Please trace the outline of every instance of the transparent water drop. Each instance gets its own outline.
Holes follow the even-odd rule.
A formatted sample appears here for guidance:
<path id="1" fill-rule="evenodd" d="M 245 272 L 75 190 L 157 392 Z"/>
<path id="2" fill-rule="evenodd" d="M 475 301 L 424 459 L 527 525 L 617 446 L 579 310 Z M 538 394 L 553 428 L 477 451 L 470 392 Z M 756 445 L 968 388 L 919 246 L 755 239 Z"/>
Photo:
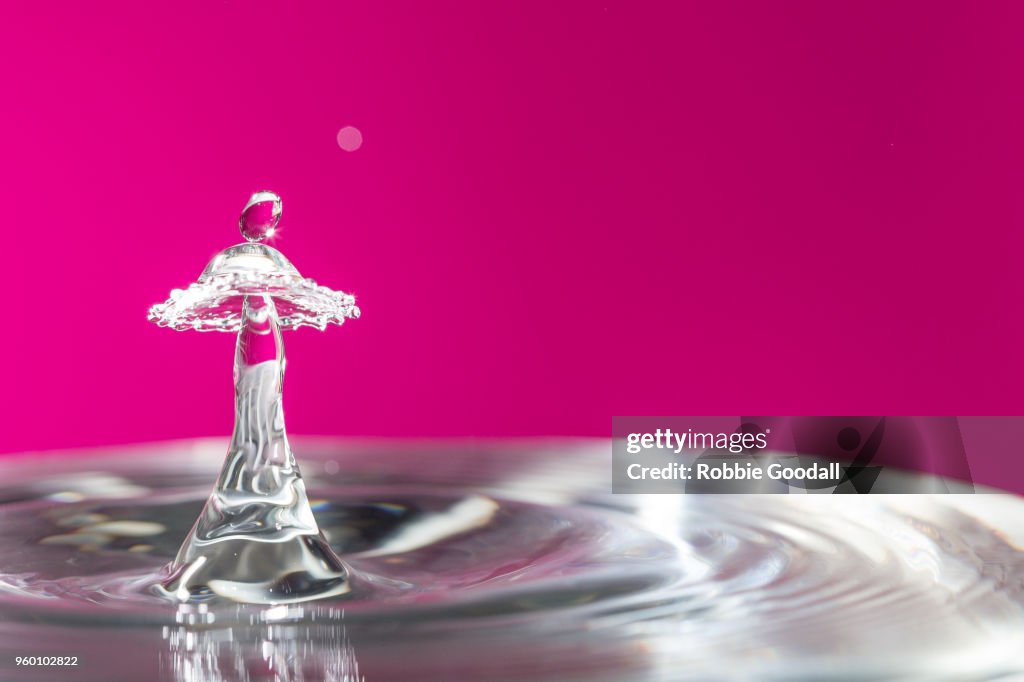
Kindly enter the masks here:
<path id="1" fill-rule="evenodd" d="M 282 213 L 282 201 L 278 195 L 269 191 L 261 191 L 253 194 L 242 211 L 239 222 L 239 228 L 244 238 L 251 242 L 260 242 L 274 235 Z"/>

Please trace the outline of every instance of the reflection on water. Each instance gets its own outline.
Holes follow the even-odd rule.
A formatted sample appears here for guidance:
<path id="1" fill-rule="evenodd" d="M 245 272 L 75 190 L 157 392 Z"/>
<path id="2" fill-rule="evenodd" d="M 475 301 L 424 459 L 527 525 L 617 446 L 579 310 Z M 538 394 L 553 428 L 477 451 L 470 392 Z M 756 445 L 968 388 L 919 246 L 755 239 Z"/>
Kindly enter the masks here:
<path id="1" fill-rule="evenodd" d="M 0 680 L 39 680 L 9 665 L 15 655 L 80 655 L 79 679 L 136 682 L 141 679 L 212 680 L 368 679 L 372 682 L 476 680 L 511 682 L 830 679 L 1001 680 L 1024 670 L 1024 502 L 1006 495 L 611 495 L 608 442 L 491 443 L 484 447 L 299 440 L 310 502 L 324 537 L 348 568 L 350 590 L 326 600 L 268 605 L 180 602 L 154 589 L 207 498 L 210 473 L 224 447 L 219 441 L 132 448 L 129 455 L 50 461 L 14 457 L 0 464 Z"/>
<path id="2" fill-rule="evenodd" d="M 163 627 L 163 638 L 168 648 L 161 654 L 161 674 L 164 679 L 180 682 L 260 682 L 266 680 L 277 682 L 362 682 L 355 654 L 346 634 L 341 609 L 308 605 L 284 605 L 268 608 L 243 605 L 211 609 L 204 605 L 180 604 L 176 616 L 176 625 Z"/>

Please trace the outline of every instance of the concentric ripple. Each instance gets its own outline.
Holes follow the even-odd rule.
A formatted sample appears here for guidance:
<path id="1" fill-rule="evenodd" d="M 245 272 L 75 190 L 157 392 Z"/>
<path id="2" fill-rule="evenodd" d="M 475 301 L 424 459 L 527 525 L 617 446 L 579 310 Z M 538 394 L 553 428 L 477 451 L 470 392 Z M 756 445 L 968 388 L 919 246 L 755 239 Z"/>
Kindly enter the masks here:
<path id="1" fill-rule="evenodd" d="M 268 679 L 267 660 L 283 665 L 304 651 L 313 667 L 305 679 L 352 679 L 356 668 L 367 680 L 780 679 L 994 679 L 1024 671 L 1019 652 L 1024 644 L 1024 502 L 1009 496 L 609 495 L 610 449 L 605 442 L 560 441 L 500 443 L 473 449 L 457 444 L 390 444 L 297 440 L 318 525 L 350 571 L 352 590 L 331 601 L 267 609 L 239 606 L 179 607 L 153 590 L 204 500 L 223 444 L 198 440 L 81 458 L 9 458 L 2 465 L 7 483 L 0 491 L 0 633 L 6 658 L 30 654 L 49 638 L 94 654 L 131 645 L 134 659 L 104 659 L 105 679 L 138 679 L 139 666 L 155 665 L 153 679 L 187 679 L 199 669 L 204 679 L 233 679 L 225 670 L 251 669 L 249 679 Z M 284 631 L 315 644 L 269 644 Z M 345 657 L 328 643 L 343 637 L 325 626 L 344 627 Z M 0 669 L 3 679 L 30 679 L 13 670 Z M 299 665 L 287 679 L 304 679 Z"/>

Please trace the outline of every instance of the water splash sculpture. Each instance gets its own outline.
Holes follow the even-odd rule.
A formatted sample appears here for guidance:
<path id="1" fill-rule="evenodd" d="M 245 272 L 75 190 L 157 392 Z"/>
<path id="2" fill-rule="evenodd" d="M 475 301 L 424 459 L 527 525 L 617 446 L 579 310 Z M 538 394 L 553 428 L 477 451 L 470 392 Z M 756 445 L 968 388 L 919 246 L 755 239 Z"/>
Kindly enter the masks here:
<path id="1" fill-rule="evenodd" d="M 150 321 L 178 330 L 238 332 L 234 365 L 235 401 L 235 428 L 220 477 L 201 514 L 170 567 L 162 589 L 182 601 L 213 599 L 217 596 L 249 603 L 280 603 L 302 601 L 344 593 L 350 589 L 345 566 L 332 551 L 318 527 L 307 500 L 304 484 L 286 435 L 282 405 L 282 389 L 285 364 L 282 331 L 308 325 L 321 329 L 360 316 L 353 296 L 328 289 L 302 277 L 281 252 L 261 242 L 274 234 L 281 216 L 281 199 L 269 191 L 254 194 L 243 210 L 238 225 L 247 242 L 222 250 L 188 289 L 172 291 L 168 300 L 149 309 Z"/>

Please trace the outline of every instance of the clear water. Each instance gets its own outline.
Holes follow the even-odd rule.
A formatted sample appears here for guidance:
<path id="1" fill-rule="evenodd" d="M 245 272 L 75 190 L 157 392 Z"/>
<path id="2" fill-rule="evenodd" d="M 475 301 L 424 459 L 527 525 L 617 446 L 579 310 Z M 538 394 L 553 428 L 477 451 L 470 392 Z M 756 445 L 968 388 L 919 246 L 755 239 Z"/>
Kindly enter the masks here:
<path id="1" fill-rule="evenodd" d="M 352 296 L 330 290 L 302 277 L 283 254 L 259 242 L 274 237 L 282 211 L 281 198 L 265 190 L 253 195 L 240 213 L 239 230 L 248 242 L 220 252 L 187 290 L 174 290 L 167 302 L 153 306 L 148 317 L 158 324 L 181 330 L 238 331 L 234 361 L 235 427 L 221 473 L 200 515 L 169 568 L 169 575 L 161 581 L 160 592 L 181 602 L 215 604 L 226 601 L 254 604 L 295 603 L 348 594 L 354 587 L 349 572 L 320 531 L 307 498 L 305 486 L 286 434 L 282 398 L 285 358 L 282 330 L 307 325 L 324 328 L 331 323 L 339 324 L 359 314 Z"/>
<path id="2" fill-rule="evenodd" d="M 211 495 L 177 555 L 161 588 L 180 601 L 230 601 L 269 604 L 300 602 L 343 594 L 352 589 L 346 569 L 321 533 L 309 503 L 303 481 L 285 431 L 282 397 L 285 358 L 273 298 L 249 296 L 243 301 L 243 323 L 237 339 L 234 369 L 235 393 L 235 428 L 222 469 Z"/>
<path id="3" fill-rule="evenodd" d="M 384 444 L 298 440 L 310 504 L 326 541 L 347 567 L 349 591 L 323 600 L 275 605 L 181 603 L 157 589 L 206 500 L 224 450 L 224 442 L 181 442 L 78 457 L 15 457 L 0 461 L 0 679 L 334 680 L 366 680 L 993 679 L 1024 671 L 1024 502 L 1007 495 L 877 496 L 609 495 L 610 445 L 606 442 Z M 14 667 L 13 656 L 79 655 L 78 671 Z"/>
<path id="4" fill-rule="evenodd" d="M 282 214 L 282 199 L 273 192 L 261 191 L 253 194 L 242 210 L 239 219 L 239 229 L 245 239 L 251 242 L 259 242 L 274 236 Z"/>
<path id="5" fill-rule="evenodd" d="M 322 330 L 331 324 L 341 324 L 360 315 L 353 296 L 318 284 L 313 279 L 303 278 L 293 264 L 280 251 L 262 242 L 275 237 L 282 214 L 282 202 L 280 196 L 268 191 L 254 193 L 241 211 L 238 227 L 246 242 L 225 249 L 210 261 L 197 280 L 183 289 L 173 289 L 168 300 L 150 307 L 148 318 L 154 323 L 177 330 L 236 332 L 243 327 L 242 308 L 247 297 L 271 297 L 278 324 L 283 331 L 308 325 Z"/>

